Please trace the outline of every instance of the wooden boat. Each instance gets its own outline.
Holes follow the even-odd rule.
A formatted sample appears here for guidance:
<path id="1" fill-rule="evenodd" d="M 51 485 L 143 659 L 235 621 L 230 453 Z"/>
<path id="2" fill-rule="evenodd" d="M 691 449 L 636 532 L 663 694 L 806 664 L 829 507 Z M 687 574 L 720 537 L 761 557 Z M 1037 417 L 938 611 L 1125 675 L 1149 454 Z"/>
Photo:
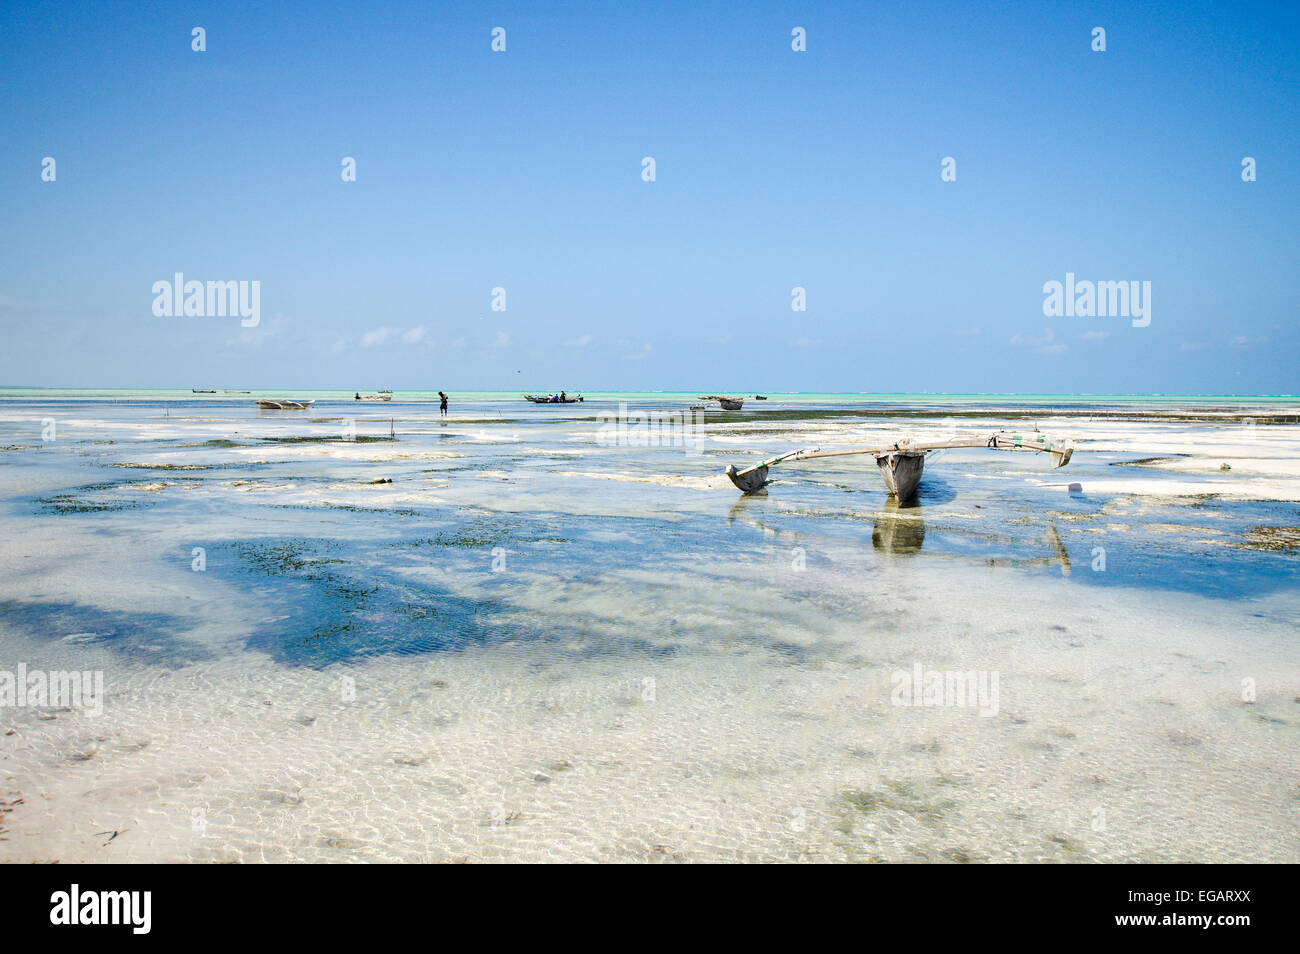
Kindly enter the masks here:
<path id="1" fill-rule="evenodd" d="M 305 410 L 315 402 L 312 400 L 302 401 L 298 401 L 286 399 L 276 400 L 267 400 L 259 399 L 257 402 L 259 408 L 269 410 Z"/>
<path id="2" fill-rule="evenodd" d="M 233 394 L 248 394 L 251 392 L 247 390 L 240 390 L 224 389 L 222 393 Z"/>
<path id="3" fill-rule="evenodd" d="M 360 401 L 381 402 L 391 401 L 391 393 L 380 392 L 374 394 L 358 395 L 355 399 Z"/>
<path id="4" fill-rule="evenodd" d="M 769 399 L 764 395 L 755 395 L 755 400 L 765 401 Z"/>
<path id="5" fill-rule="evenodd" d="M 192 393 L 199 394 L 214 394 L 217 392 L 215 390 L 211 390 L 191 389 Z"/>
<path id="6" fill-rule="evenodd" d="M 525 394 L 524 398 L 532 403 L 543 404 L 570 404 L 583 402 L 584 398 L 580 395 L 573 397 L 567 397 L 563 400 L 547 395 L 539 395 Z"/>
<path id="7" fill-rule="evenodd" d="M 724 410 L 740 410 L 744 402 L 743 398 L 721 395 L 699 396 L 701 401 L 717 401 Z"/>
<path id="8" fill-rule="evenodd" d="M 936 443 L 918 444 L 910 440 L 901 440 L 889 447 L 822 451 L 818 448 L 801 449 L 770 459 L 740 471 L 733 465 L 728 466 L 726 474 L 735 486 L 746 494 L 757 492 L 767 484 L 769 468 L 779 463 L 828 457 L 868 454 L 874 456 L 889 493 L 901 502 L 914 498 L 921 479 L 926 455 L 934 450 L 965 447 L 985 447 L 990 449 L 1010 451 L 1036 451 L 1048 453 L 1052 458 L 1054 467 L 1063 467 L 1068 463 L 1074 450 L 1073 443 L 1052 440 L 1035 432 L 1027 434 L 999 432 L 986 437 L 961 438 Z"/>

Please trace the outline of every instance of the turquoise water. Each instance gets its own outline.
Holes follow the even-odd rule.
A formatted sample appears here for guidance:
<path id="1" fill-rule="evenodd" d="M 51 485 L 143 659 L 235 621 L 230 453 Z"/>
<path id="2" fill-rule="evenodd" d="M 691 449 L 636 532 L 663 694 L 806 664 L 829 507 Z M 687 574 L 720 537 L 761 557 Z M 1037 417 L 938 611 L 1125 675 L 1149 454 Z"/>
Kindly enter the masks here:
<path id="1" fill-rule="evenodd" d="M 735 413 L 709 410 L 687 446 L 601 443 L 601 411 L 682 410 L 696 395 L 591 395 L 587 404 L 539 408 L 512 396 L 454 394 L 449 419 L 404 392 L 391 405 L 360 404 L 326 391 L 308 412 L 262 412 L 245 396 L 188 396 L 182 392 L 45 392 L 24 399 L 11 390 L 0 404 L 0 665 L 104 671 L 106 711 L 93 723 L 74 711 L 0 710 L 0 766 L 27 809 L 6 814 L 0 860 L 980 860 L 1113 861 L 1298 860 L 1295 694 L 1300 683 L 1300 513 L 1290 469 L 1300 457 L 1293 400 L 776 396 Z M 846 456 L 775 469 L 766 493 L 742 498 L 721 471 L 799 446 L 866 445 L 1028 425 L 1079 442 L 1068 469 L 1053 472 L 1041 457 L 962 448 L 931 457 L 915 506 L 890 501 L 871 458 Z M 891 675 L 915 666 L 1000 673 L 1001 705 L 992 718 L 961 708 L 910 709 L 891 704 Z M 107 848 L 92 832 L 131 828 Z"/>

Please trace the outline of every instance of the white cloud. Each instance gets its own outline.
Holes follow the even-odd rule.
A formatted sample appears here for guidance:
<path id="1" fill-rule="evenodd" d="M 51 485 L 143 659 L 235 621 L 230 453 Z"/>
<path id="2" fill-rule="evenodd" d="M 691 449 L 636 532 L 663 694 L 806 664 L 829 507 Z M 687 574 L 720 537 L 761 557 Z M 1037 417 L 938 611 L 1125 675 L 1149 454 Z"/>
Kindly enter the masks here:
<path id="1" fill-rule="evenodd" d="M 495 336 L 492 347 L 497 348 L 504 348 L 510 346 L 510 337 L 509 333 L 502 331 L 498 331 Z"/>
<path id="2" fill-rule="evenodd" d="M 428 330 L 426 327 L 421 325 L 409 329 L 402 333 L 401 337 L 403 341 L 409 344 L 415 344 L 425 338 Z"/>
<path id="3" fill-rule="evenodd" d="M 1104 340 L 1111 337 L 1110 331 L 1090 330 L 1078 336 L 1080 340 L 1086 341 L 1095 340 Z"/>
<path id="4" fill-rule="evenodd" d="M 1068 350 L 1068 346 L 1063 343 L 1055 342 L 1056 335 L 1052 329 L 1045 329 L 1042 336 L 1037 337 L 1018 334 L 1012 337 L 1009 342 L 1012 346 L 1033 348 L 1038 353 L 1049 356 L 1063 354 Z"/>
<path id="5" fill-rule="evenodd" d="M 578 337 L 564 341 L 564 347 L 581 348 L 587 346 L 591 341 L 593 337 L 589 334 L 585 334 Z"/>
<path id="6" fill-rule="evenodd" d="M 1249 347 L 1253 345 L 1261 345 L 1267 343 L 1268 338 L 1261 336 L 1252 338 L 1244 335 L 1239 335 L 1231 339 L 1229 343 L 1231 347 L 1240 349 Z"/>
<path id="7" fill-rule="evenodd" d="M 361 342 L 363 347 L 374 347 L 384 344 L 393 334 L 392 328 L 382 327 L 365 333 L 362 337 Z"/>

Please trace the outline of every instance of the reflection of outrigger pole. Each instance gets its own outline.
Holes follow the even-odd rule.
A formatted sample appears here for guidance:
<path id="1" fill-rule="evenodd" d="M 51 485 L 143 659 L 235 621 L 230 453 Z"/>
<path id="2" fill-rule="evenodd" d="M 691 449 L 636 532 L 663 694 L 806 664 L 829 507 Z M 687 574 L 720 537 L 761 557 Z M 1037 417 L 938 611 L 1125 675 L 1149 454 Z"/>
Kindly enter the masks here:
<path id="1" fill-rule="evenodd" d="M 1074 450 L 1073 443 L 1052 440 L 1035 432 L 1027 434 L 1000 432 L 987 437 L 975 437 L 932 443 L 918 444 L 910 440 L 903 440 L 884 448 L 865 448 L 822 451 L 818 448 L 806 448 L 775 457 L 739 471 L 731 464 L 725 472 L 734 485 L 744 493 L 755 493 L 768 483 L 768 468 L 780 463 L 830 457 L 868 454 L 875 457 L 889 492 L 903 502 L 914 496 L 921 478 L 926 454 L 932 451 L 950 448 L 977 447 L 1011 451 L 1038 451 L 1050 454 L 1055 468 L 1068 464 Z"/>

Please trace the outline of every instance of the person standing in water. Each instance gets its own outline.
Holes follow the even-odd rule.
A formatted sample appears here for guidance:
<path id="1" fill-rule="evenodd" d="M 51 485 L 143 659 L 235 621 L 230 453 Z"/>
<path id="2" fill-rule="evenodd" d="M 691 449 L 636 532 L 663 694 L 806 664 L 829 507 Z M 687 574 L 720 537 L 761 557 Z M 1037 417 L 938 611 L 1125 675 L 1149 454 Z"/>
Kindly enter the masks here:
<path id="1" fill-rule="evenodd" d="M 448 411 L 448 397 L 444 392 L 440 391 L 438 392 L 440 399 L 440 416 L 445 417 Z"/>

